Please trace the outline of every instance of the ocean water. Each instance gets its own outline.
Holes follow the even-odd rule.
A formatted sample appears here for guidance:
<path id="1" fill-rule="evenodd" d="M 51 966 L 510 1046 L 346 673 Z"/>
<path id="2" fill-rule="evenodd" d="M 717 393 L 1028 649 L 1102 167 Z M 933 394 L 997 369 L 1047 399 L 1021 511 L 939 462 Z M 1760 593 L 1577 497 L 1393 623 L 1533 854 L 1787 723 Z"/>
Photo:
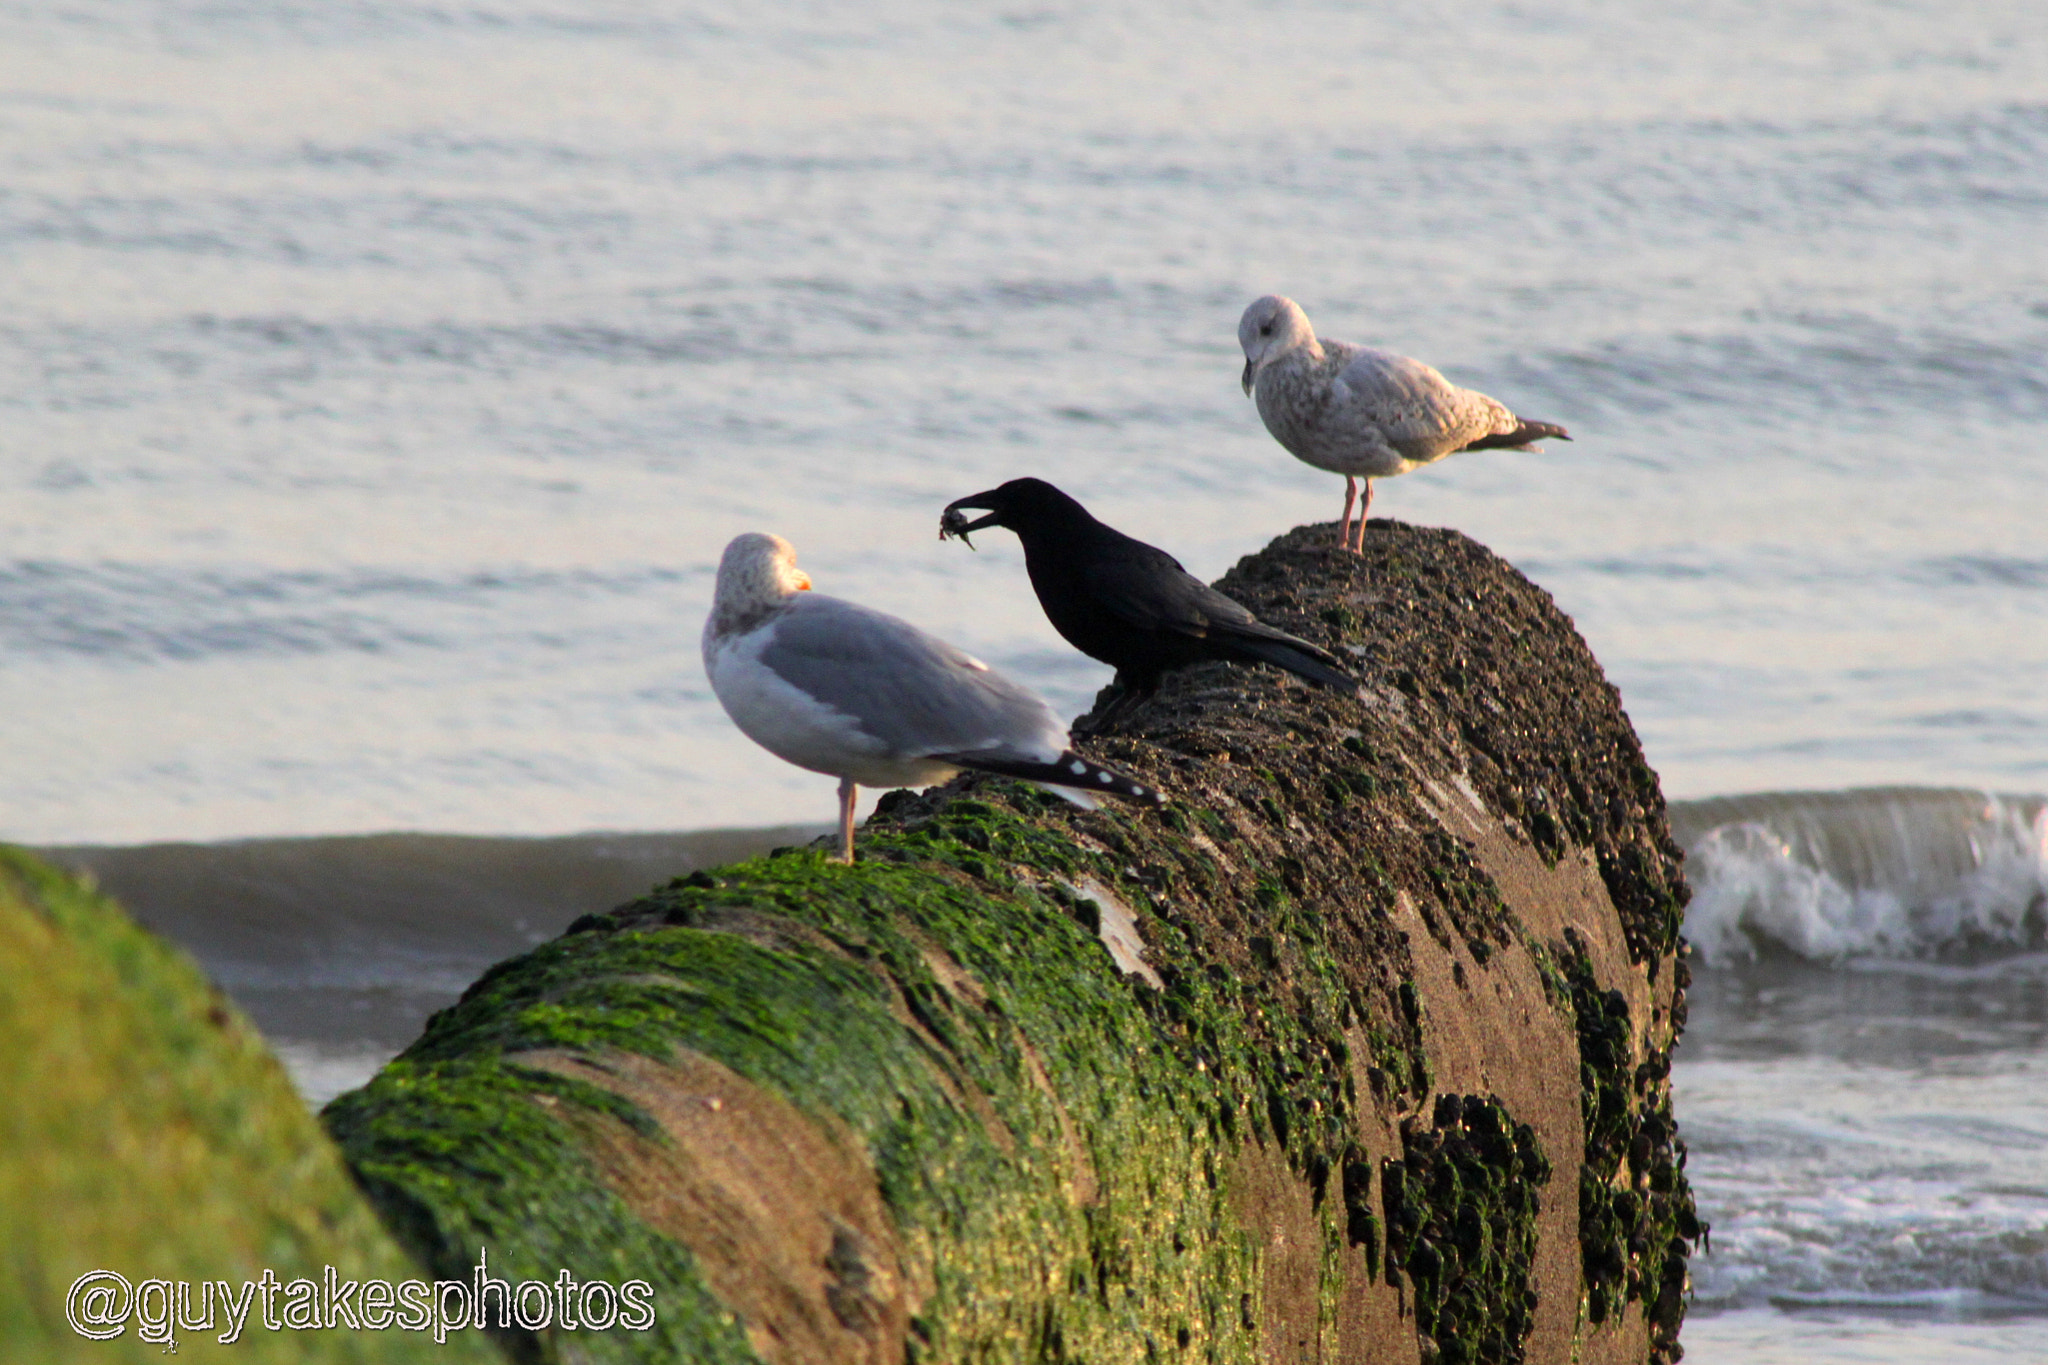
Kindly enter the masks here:
<path id="1" fill-rule="evenodd" d="M 1292 294 L 1326 334 L 1405 350 L 1575 436 L 1538 454 L 1476 453 L 1379 486 L 1376 511 L 1477 536 L 1553 592 L 1618 682 L 1693 848 L 1700 996 L 1677 1076 L 1713 1242 L 1688 1337 L 1692 1360 L 2047 1359 L 2039 796 L 2048 783 L 2048 29 L 2034 0 L 1690 4 L 895 5 L 193 0 L 0 1 L 0 838 L 84 851 L 139 909 L 191 943 L 282 1042 L 310 1093 L 352 1084 L 482 963 L 698 854 L 669 836 L 470 843 L 424 839 L 798 825 L 830 817 L 830 782 L 769 761 L 725 723 L 695 650 L 718 550 L 743 529 L 790 536 L 820 587 L 914 617 L 1079 710 L 1105 676 L 1043 624 L 1009 538 L 940 545 L 938 508 L 1010 476 L 1039 473 L 1210 577 L 1292 524 L 1336 516 L 1340 483 L 1285 456 L 1237 389 L 1236 316 L 1260 292 Z M 418 906 L 482 878 L 459 937 L 421 921 Z M 322 901 L 307 862 L 354 859 L 365 891 Z M 423 837 L 152 849 L 143 844 L 378 833 Z M 520 900 L 519 882 L 537 858 L 553 901 Z"/>
<path id="2" fill-rule="evenodd" d="M 2048 1359 L 2048 802 L 1907 787 L 1838 793 L 1780 793 L 1679 803 L 1671 813 L 1695 890 L 1685 926 L 1697 960 L 1688 1027 L 1673 1070 L 1677 1112 L 1692 1154 L 1687 1171 L 1712 1227 L 1712 1254 L 1694 1259 L 1695 1299 L 1684 1337 L 1692 1360 L 1951 1362 Z"/>

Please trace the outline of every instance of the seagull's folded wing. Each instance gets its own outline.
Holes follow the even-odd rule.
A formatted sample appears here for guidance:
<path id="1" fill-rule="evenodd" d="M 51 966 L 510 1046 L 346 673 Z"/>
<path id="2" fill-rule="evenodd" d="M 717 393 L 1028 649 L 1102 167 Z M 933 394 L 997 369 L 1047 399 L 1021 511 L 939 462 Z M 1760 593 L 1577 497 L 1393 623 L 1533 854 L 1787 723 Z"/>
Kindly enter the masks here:
<path id="1" fill-rule="evenodd" d="M 762 651 L 760 661 L 793 686 L 853 720 L 865 732 L 900 757 L 998 748 L 1055 758 L 1065 747 L 1065 729 L 1042 698 L 953 646 L 892 615 L 824 595 L 799 594 L 774 626 L 774 638 Z"/>
<path id="2" fill-rule="evenodd" d="M 1513 430 L 1517 423 L 1506 407 L 1487 395 L 1455 385 L 1434 368 L 1416 359 L 1381 350 L 1345 345 L 1345 361 L 1336 380 L 1343 391 L 1338 407 L 1344 419 L 1360 427 L 1376 427 L 1385 441 L 1411 459 L 1429 460 L 1492 432 Z"/>

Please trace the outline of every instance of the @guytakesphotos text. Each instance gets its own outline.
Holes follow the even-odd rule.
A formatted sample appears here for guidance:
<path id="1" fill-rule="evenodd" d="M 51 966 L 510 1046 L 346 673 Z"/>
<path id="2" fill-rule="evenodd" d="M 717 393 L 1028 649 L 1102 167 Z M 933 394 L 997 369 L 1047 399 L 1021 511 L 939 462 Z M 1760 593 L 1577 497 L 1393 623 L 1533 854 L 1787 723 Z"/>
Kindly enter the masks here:
<path id="1" fill-rule="evenodd" d="M 82 1274 L 71 1284 L 65 1305 L 68 1324 L 81 1336 L 102 1341 L 120 1336 L 132 1326 L 141 1341 L 174 1347 L 180 1335 L 210 1334 L 230 1345 L 247 1330 L 290 1331 L 331 1329 L 430 1332 L 442 1343 L 449 1332 L 477 1328 L 577 1331 L 648 1330 L 656 1321 L 653 1286 L 645 1281 L 579 1280 L 565 1268 L 551 1280 L 510 1281 L 489 1274 L 486 1251 L 482 1251 L 472 1276 L 453 1280 L 344 1280 L 331 1265 L 319 1277 L 281 1281 L 271 1268 L 236 1287 L 226 1280 L 178 1281 L 151 1278 L 132 1283 L 117 1272 L 101 1269 Z"/>

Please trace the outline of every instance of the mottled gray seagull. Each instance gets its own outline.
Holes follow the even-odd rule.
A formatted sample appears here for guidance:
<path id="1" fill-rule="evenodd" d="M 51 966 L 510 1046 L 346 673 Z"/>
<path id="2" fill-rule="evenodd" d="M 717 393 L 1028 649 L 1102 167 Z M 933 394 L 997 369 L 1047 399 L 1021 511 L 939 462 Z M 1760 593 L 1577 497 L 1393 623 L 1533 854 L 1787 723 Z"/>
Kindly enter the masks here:
<path id="1" fill-rule="evenodd" d="M 1242 382 L 1272 436 L 1307 465 L 1346 475 L 1346 494 L 1339 543 L 1361 551 L 1372 478 L 1398 475 L 1456 452 L 1490 448 L 1533 449 L 1532 441 L 1547 438 L 1570 439 L 1562 426 L 1523 420 L 1490 396 L 1450 384 L 1436 369 L 1405 356 L 1337 340 L 1319 340 L 1303 310 L 1286 296 L 1268 295 L 1253 301 L 1241 318 L 1238 334 L 1246 359 Z M 1349 533 L 1354 500 L 1358 500 L 1358 533 L 1355 547 Z M 1362 499 L 1358 499 L 1358 479 L 1366 480 Z"/>
<path id="2" fill-rule="evenodd" d="M 853 862 L 853 816 L 858 785 L 890 787 L 939 783 L 965 768 L 1022 778 L 1060 791 L 1102 792 L 1158 805 L 1160 794 L 1123 773 L 1079 757 L 1068 746 L 1066 728 L 1044 700 L 973 657 L 896 617 L 810 590 L 812 581 L 796 566 L 794 546 L 777 536 L 749 532 L 726 546 L 717 575 L 714 606 L 702 636 L 702 656 L 712 687 L 729 716 L 746 736 L 793 765 L 840 778 L 840 857 Z M 1068 796 L 1092 807 L 1092 797 Z"/>

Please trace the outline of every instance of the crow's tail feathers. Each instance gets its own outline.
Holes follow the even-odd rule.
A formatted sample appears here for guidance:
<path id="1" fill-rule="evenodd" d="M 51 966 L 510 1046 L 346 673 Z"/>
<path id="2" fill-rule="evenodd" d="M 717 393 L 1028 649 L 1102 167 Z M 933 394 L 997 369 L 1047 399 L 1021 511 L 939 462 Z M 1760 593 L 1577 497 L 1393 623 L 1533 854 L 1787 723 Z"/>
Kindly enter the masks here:
<path id="1" fill-rule="evenodd" d="M 1256 637 L 1240 637 L 1236 643 L 1245 656 L 1278 666 L 1316 685 L 1355 695 L 1359 693 L 1360 685 L 1356 678 L 1329 663 L 1322 662 L 1308 651 L 1315 649 L 1305 641 L 1296 644 Z"/>
<path id="2" fill-rule="evenodd" d="M 1012 752 L 986 750 L 935 754 L 930 757 L 965 768 L 1027 780 L 1054 791 L 1059 796 L 1075 799 L 1070 793 L 1107 794 L 1151 805 L 1165 804 L 1163 794 L 1126 773 L 1095 763 L 1069 750 L 1052 763 L 1038 761 Z M 1091 809 L 1096 804 L 1091 798 L 1075 802 Z"/>

